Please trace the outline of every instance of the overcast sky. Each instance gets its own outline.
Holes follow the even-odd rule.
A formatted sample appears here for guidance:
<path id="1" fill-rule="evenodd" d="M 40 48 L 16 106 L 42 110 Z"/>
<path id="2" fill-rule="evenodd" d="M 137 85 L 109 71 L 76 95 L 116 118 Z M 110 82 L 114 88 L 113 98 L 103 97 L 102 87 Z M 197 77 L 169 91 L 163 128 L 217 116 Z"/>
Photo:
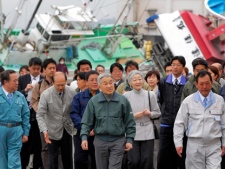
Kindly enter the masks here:
<path id="1" fill-rule="evenodd" d="M 89 7 L 93 10 L 95 15 L 96 13 L 96 17 L 100 22 L 105 24 L 106 22 L 110 23 L 114 23 L 113 22 L 122 9 L 122 8 L 127 1 L 128 0 L 93 0 L 93 2 L 91 2 Z M 83 2 L 87 1 L 89 0 L 43 0 L 41 5 L 37 13 L 41 13 L 52 12 L 51 5 L 63 6 L 74 5 L 78 6 L 82 6 Z M 25 28 L 36 6 L 39 1 L 40 0 L 26 0 L 22 10 L 22 14 L 17 23 L 16 28 Z M 13 15 L 15 11 L 15 7 L 17 7 L 21 1 L 22 0 L 1 0 L 2 2 L 3 13 L 7 16 L 5 27 L 8 27 L 12 22 Z M 32 24 L 32 27 L 37 24 L 35 20 L 34 20 Z M 101 9 L 99 7 L 103 6 Z"/>

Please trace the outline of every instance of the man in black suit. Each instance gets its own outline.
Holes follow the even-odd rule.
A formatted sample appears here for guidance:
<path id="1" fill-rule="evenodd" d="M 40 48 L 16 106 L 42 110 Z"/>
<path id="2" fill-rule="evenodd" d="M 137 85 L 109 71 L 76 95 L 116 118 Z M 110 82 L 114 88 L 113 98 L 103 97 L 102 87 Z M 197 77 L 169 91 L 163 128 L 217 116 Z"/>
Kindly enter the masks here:
<path id="1" fill-rule="evenodd" d="M 122 79 L 123 75 L 123 68 L 121 64 L 119 63 L 113 63 L 110 67 L 110 72 L 115 82 L 114 84 L 115 88 L 115 91 L 119 85 L 125 81 Z"/>
<path id="2" fill-rule="evenodd" d="M 34 154 L 33 161 L 33 169 L 38 169 L 43 166 L 42 165 L 41 154 L 41 144 L 40 133 L 36 119 L 36 113 L 33 109 L 31 103 L 32 89 L 39 80 L 43 79 L 43 76 L 40 75 L 42 64 L 42 62 L 40 58 L 34 57 L 29 60 L 29 64 L 28 66 L 30 73 L 19 77 L 19 81 L 18 90 L 19 91 L 26 97 L 28 105 L 29 105 L 30 109 L 30 120 L 31 128 L 30 130 L 28 142 L 24 143 L 22 147 L 21 154 L 21 159 L 22 169 L 26 169 L 27 164 L 28 166 L 30 154 Z"/>

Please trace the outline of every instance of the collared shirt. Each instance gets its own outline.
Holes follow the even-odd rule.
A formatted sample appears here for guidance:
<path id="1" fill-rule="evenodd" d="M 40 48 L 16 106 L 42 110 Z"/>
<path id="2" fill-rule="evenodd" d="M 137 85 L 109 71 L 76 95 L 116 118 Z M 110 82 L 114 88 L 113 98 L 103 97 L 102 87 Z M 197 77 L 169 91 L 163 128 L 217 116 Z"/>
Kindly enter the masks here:
<path id="1" fill-rule="evenodd" d="M 207 99 L 207 105 L 209 100 L 210 100 L 210 92 L 207 97 L 205 97 L 198 91 L 197 93 L 198 93 L 202 102 L 203 107 L 205 105 L 203 103 L 205 98 Z"/>
<path id="2" fill-rule="evenodd" d="M 33 76 L 30 74 L 31 78 L 31 82 L 33 85 L 33 81 L 34 81 L 38 82 L 40 79 L 40 73 L 39 75 L 35 77 Z M 35 78 L 35 81 L 34 79 Z"/>
<path id="3" fill-rule="evenodd" d="M 119 82 L 123 79 L 118 80 L 120 81 L 115 82 L 116 86 L 118 86 Z"/>
<path id="4" fill-rule="evenodd" d="M 7 97 L 9 93 L 9 92 L 6 91 L 2 85 L 3 92 L 4 92 Z M 13 93 L 11 93 L 12 95 L 13 97 Z"/>
<path id="5" fill-rule="evenodd" d="M 175 83 L 176 78 L 178 80 L 178 84 L 180 84 L 182 75 L 177 78 L 172 74 L 172 81 L 174 85 Z"/>
<path id="6" fill-rule="evenodd" d="M 31 83 L 33 86 L 33 88 L 36 84 L 36 82 L 37 84 L 40 79 L 40 73 L 38 76 L 34 77 L 30 74 L 31 78 Z M 30 89 L 27 94 L 27 101 L 30 102 L 31 102 L 32 92 L 33 89 Z M 34 78 L 35 78 L 35 79 L 34 80 Z"/>
<path id="7" fill-rule="evenodd" d="M 62 98 L 64 93 L 65 92 L 59 92 L 58 94 L 60 95 L 58 96 Z"/>

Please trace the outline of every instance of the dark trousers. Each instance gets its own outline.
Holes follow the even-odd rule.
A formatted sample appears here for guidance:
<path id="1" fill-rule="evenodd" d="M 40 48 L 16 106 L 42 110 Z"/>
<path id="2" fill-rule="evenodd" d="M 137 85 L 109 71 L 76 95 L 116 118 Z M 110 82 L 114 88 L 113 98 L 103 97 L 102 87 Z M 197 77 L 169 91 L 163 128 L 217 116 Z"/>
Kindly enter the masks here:
<path id="1" fill-rule="evenodd" d="M 88 139 L 88 150 L 83 150 L 81 146 L 82 141 L 81 140 L 80 135 L 80 131 L 77 131 L 77 133 L 75 137 L 74 136 L 75 155 L 74 153 L 75 161 L 75 168 L 78 169 L 88 169 L 89 159 L 88 161 L 89 154 L 91 158 L 91 169 L 96 169 L 95 153 L 95 149 L 93 144 L 94 138 L 94 136 L 89 136 Z"/>
<path id="2" fill-rule="evenodd" d="M 50 144 L 48 144 L 48 150 L 50 163 L 49 166 L 50 169 L 58 169 L 58 160 L 59 148 L 61 151 L 61 155 L 63 166 L 64 169 L 72 169 L 72 136 L 69 135 L 65 129 L 64 129 L 62 138 L 60 140 L 56 140 L 50 139 L 52 143 Z"/>
<path id="3" fill-rule="evenodd" d="M 48 149 L 48 144 L 45 142 L 44 135 L 43 133 L 40 133 L 42 148 L 41 154 L 43 166 L 44 169 L 49 169 L 49 161 L 50 163 Z M 61 152 L 59 152 L 58 159 L 58 165 L 59 169 L 63 169 L 63 166 L 61 158 Z"/>
<path id="4" fill-rule="evenodd" d="M 133 144 L 133 149 L 129 150 L 127 155 L 128 159 L 128 169 L 152 169 L 153 167 L 153 160 L 154 144 L 154 140 L 147 140 L 145 141 L 134 141 Z"/>
<path id="5" fill-rule="evenodd" d="M 185 169 L 185 164 L 186 150 L 187 138 L 185 135 L 185 138 L 183 140 L 183 149 L 182 158 L 179 157 L 176 151 L 176 150 L 173 139 L 173 127 L 161 127 L 160 130 L 160 137 L 159 150 L 157 164 L 158 169 Z"/>
<path id="6" fill-rule="evenodd" d="M 222 156 L 221 169 L 225 169 L 225 155 L 223 156 Z"/>
<path id="7" fill-rule="evenodd" d="M 31 121 L 30 124 L 31 126 L 29 134 L 28 142 L 24 143 L 23 143 L 20 155 L 21 155 L 21 161 L 22 169 L 26 169 L 26 165 L 27 166 L 29 162 L 30 154 L 34 154 L 33 161 L 33 169 L 40 169 L 38 168 L 42 167 L 41 150 L 41 141 L 39 128 L 36 119 L 35 121 Z"/>
<path id="8" fill-rule="evenodd" d="M 113 141 L 105 141 L 98 138 L 98 136 L 96 136 L 94 140 L 95 150 L 96 159 L 97 169 L 121 169 L 122 161 L 124 153 L 125 143 L 126 145 L 126 140 L 124 136 L 121 137 Z"/>

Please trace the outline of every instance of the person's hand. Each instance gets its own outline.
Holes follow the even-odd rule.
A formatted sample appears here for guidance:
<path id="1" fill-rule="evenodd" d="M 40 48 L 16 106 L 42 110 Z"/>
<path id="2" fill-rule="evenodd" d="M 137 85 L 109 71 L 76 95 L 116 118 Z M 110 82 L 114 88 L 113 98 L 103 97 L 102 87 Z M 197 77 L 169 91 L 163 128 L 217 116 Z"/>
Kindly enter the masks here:
<path id="1" fill-rule="evenodd" d="M 26 135 L 22 136 L 22 143 L 24 143 L 28 141 L 28 136 L 24 136 Z"/>
<path id="2" fill-rule="evenodd" d="M 90 136 L 94 136 L 95 135 L 94 130 L 95 129 L 91 130 L 89 134 Z"/>
<path id="3" fill-rule="evenodd" d="M 145 110 L 144 110 L 143 114 L 144 112 L 144 115 L 151 117 L 151 112 L 147 109 Z"/>
<path id="4" fill-rule="evenodd" d="M 140 111 L 142 112 L 138 112 L 134 114 L 134 118 L 136 119 L 141 118 L 144 116 L 144 111 Z"/>
<path id="5" fill-rule="evenodd" d="M 182 156 L 183 147 L 176 147 L 177 155 L 178 153 L 179 157 L 183 157 Z"/>
<path id="6" fill-rule="evenodd" d="M 225 146 L 222 146 L 222 152 L 221 156 L 223 156 L 225 153 Z"/>
<path id="7" fill-rule="evenodd" d="M 45 141 L 47 144 L 51 144 L 51 142 L 49 138 L 48 132 L 44 132 L 44 137 Z"/>
<path id="8" fill-rule="evenodd" d="M 27 84 L 26 89 L 25 87 L 25 92 L 29 92 L 28 91 L 33 88 L 33 85 L 31 84 Z"/>
<path id="9" fill-rule="evenodd" d="M 125 151 L 128 151 L 132 149 L 133 147 L 131 143 L 126 143 L 125 147 Z"/>
<path id="10" fill-rule="evenodd" d="M 81 146 L 83 150 L 88 150 L 88 144 L 87 140 L 83 140 Z"/>

